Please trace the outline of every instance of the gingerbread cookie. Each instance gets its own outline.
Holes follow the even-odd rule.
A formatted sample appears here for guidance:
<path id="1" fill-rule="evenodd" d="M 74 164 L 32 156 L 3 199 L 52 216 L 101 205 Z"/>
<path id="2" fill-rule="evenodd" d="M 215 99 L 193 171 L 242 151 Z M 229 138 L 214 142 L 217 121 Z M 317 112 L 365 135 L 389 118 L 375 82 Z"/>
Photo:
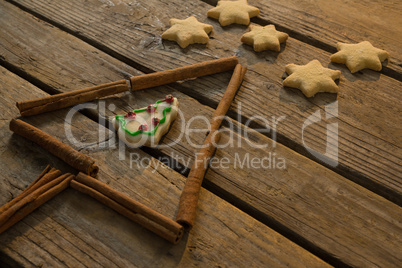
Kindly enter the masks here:
<path id="1" fill-rule="evenodd" d="M 178 110 L 178 100 L 171 95 L 167 95 L 164 100 L 159 100 L 154 104 L 149 105 L 146 107 L 129 112 L 125 115 L 117 115 L 113 120 L 113 127 L 117 130 L 119 138 L 132 147 L 139 147 L 144 145 L 150 147 L 156 147 L 158 144 L 161 138 L 168 130 L 171 124 L 177 116 Z"/>
<path id="2" fill-rule="evenodd" d="M 226 26 L 234 23 L 248 25 L 250 22 L 250 17 L 254 17 L 259 15 L 259 9 L 255 7 L 248 5 L 247 0 L 239 0 L 237 1 L 219 1 L 216 7 L 209 10 L 207 14 L 209 18 L 210 17 L 215 19 L 219 19 L 221 26 Z"/>
<path id="3" fill-rule="evenodd" d="M 198 20 L 192 16 L 184 20 L 174 19 L 170 20 L 171 27 L 162 34 L 162 38 L 172 41 L 176 41 L 180 46 L 180 47 L 184 48 L 191 44 L 196 43 L 206 44 L 208 42 L 209 38 L 208 34 L 213 30 L 213 26 L 206 24 L 198 22 Z"/>
<path id="4" fill-rule="evenodd" d="M 280 50 L 280 43 L 285 42 L 288 38 L 288 34 L 281 32 L 277 31 L 274 25 L 268 25 L 263 27 L 259 26 L 250 25 L 250 32 L 244 34 L 241 38 L 241 42 L 246 43 L 244 44 L 252 45 L 256 52 L 260 52 L 266 50 L 271 50 L 279 52 Z"/>
<path id="5" fill-rule="evenodd" d="M 334 80 L 339 79 L 341 74 L 339 70 L 335 71 L 327 68 L 324 68 L 318 60 L 314 60 L 305 65 L 300 65 L 290 64 L 285 67 L 286 72 L 290 75 L 283 81 L 283 85 L 289 87 L 297 88 L 301 90 L 306 97 L 310 97 L 314 96 L 317 92 L 324 92 L 337 93 L 339 89 Z"/>
<path id="6" fill-rule="evenodd" d="M 337 48 L 338 52 L 334 54 L 330 58 L 332 62 L 345 64 L 352 73 L 354 73 L 363 69 L 368 68 L 379 72 L 382 68 L 381 62 L 385 60 L 389 57 L 389 53 L 387 51 L 376 48 L 368 41 L 364 41 L 357 44 L 353 44 L 337 43 Z"/>

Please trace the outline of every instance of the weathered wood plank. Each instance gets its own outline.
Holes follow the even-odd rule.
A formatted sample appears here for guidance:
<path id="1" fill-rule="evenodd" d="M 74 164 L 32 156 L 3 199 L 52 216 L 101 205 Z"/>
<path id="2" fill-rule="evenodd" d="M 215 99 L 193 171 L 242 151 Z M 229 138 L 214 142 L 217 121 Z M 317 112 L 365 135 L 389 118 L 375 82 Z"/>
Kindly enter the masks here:
<path id="1" fill-rule="evenodd" d="M 261 11 L 260 18 L 266 22 L 273 23 L 289 30 L 304 41 L 324 48 L 332 53 L 336 51 L 336 42 L 355 43 L 367 40 L 375 46 L 386 50 L 390 53 L 391 57 L 385 68 L 392 70 L 392 74 L 385 70 L 385 72 L 401 80 L 402 76 L 402 57 L 400 52 L 402 48 L 400 40 L 402 39 L 402 29 L 396 25 L 402 25 L 402 5 L 400 1 L 344 1 L 340 0 L 330 1 L 325 0 L 310 2 L 306 0 L 296 2 L 289 0 L 284 1 L 274 0 L 268 0 L 256 1 L 250 0 L 249 3 L 258 7 Z M 205 0 L 212 5 L 216 5 L 217 0 Z"/>
<path id="2" fill-rule="evenodd" d="M 344 176 L 401 205 L 402 185 L 400 175 L 402 168 L 399 164 L 402 158 L 400 130 L 401 119 L 398 115 L 398 107 L 402 105 L 396 89 L 401 87 L 402 83 L 371 70 L 352 76 L 345 66 L 328 66 L 342 70 L 343 76 L 340 82 L 341 92 L 338 97 L 332 94 L 320 94 L 311 99 L 306 99 L 299 91 L 282 87 L 282 79 L 285 65 L 289 63 L 304 64 L 315 58 L 320 60 L 325 66 L 329 64 L 329 53 L 291 38 L 287 42 L 285 49 L 280 54 L 269 52 L 255 54 L 249 47 L 240 44 L 240 38 L 246 28 L 242 26 L 222 29 L 216 21 L 206 19 L 206 13 L 210 6 L 200 1 L 177 1 L 173 4 L 169 1 L 156 1 L 136 2 L 135 8 L 125 1 L 103 3 L 94 0 L 69 2 L 44 0 L 35 2 L 18 0 L 14 1 L 80 37 L 145 71 L 157 71 L 209 59 L 237 54 L 249 69 L 244 88 L 239 92 L 237 100 L 231 109 L 232 115 L 240 114 L 246 120 L 254 117 L 256 113 L 266 119 L 286 117 L 277 124 L 278 141 L 313 159 L 321 161 L 310 154 L 305 145 L 318 152 L 325 153 L 327 142 L 327 124 L 333 122 L 338 124 L 338 165 L 333 169 Z M 160 35 L 167 27 L 170 17 L 169 13 L 181 19 L 194 15 L 214 26 L 214 37 L 207 48 L 196 46 L 183 50 L 171 42 L 161 42 Z M 225 85 L 220 77 L 201 79 L 195 83 L 191 81 L 180 84 L 183 91 L 209 105 L 215 105 L 222 95 Z M 310 125 L 303 134 L 303 125 L 311 115 L 319 110 L 324 111 L 327 104 L 338 104 L 338 118 L 322 119 L 319 124 Z M 266 124 L 260 120 L 254 120 L 258 127 Z M 32 68 L 26 64 L 23 68 Z M 258 107 L 270 107 L 265 110 Z M 215 89 L 206 91 L 205 88 Z"/>
<path id="3" fill-rule="evenodd" d="M 313 249 L 323 249 L 334 259 L 353 266 L 380 264 L 379 258 L 386 257 L 381 263 L 395 259 L 388 264 L 394 266 L 400 261 L 398 255 L 400 241 L 402 241 L 401 208 L 394 204 L 353 183 L 341 176 L 296 153 L 283 145 L 272 146 L 272 140 L 230 119 L 225 125 L 233 125 L 232 129 L 224 128 L 220 144 L 229 144 L 217 150 L 214 161 L 205 178 L 208 188 L 213 189 L 233 203 L 259 216 L 263 221 L 273 225 L 278 224 L 282 232 L 290 232 L 292 237 L 301 240 L 303 245 L 311 242 Z M 210 119 L 214 111 L 185 96 L 165 89 L 152 91 L 135 92 L 133 97 L 140 102 L 139 107 L 145 106 L 158 96 L 162 97 L 169 92 L 179 98 L 183 117 L 178 118 L 170 131 L 163 140 L 160 152 L 167 157 L 162 157 L 162 161 L 170 162 L 171 157 L 187 168 L 191 167 L 197 150 L 194 145 L 201 144 L 205 136 L 203 132 L 193 133 L 189 138 L 181 136 L 186 130 L 180 127 L 191 120 L 194 114 Z M 119 99 L 109 99 L 106 106 L 111 102 L 118 108 L 112 113 L 121 114 L 128 110 L 132 96 L 123 96 Z M 199 120 L 192 123 L 192 129 L 207 129 L 205 121 Z M 391 228 L 400 234 L 390 239 L 386 238 L 387 243 L 380 243 Z M 378 217 L 376 227 L 372 223 L 372 217 Z M 254 144 L 265 148 L 256 148 Z"/>
<path id="4" fill-rule="evenodd" d="M 233 196 L 232 201 L 236 203 L 246 203 L 249 210 L 257 211 L 263 221 L 283 226 L 282 231 L 290 232 L 293 236 L 333 255 L 334 260 L 339 258 L 342 262 L 357 265 L 385 262 L 393 263 L 398 257 L 398 241 L 400 241 L 400 225 L 397 220 L 400 214 L 400 208 L 357 186 L 338 175 L 310 161 L 279 145 L 275 149 L 271 147 L 271 140 L 236 123 L 236 128 L 248 132 L 248 140 L 232 132 L 225 132 L 223 140 L 227 141 L 230 135 L 234 135 L 234 140 L 242 142 L 242 149 L 237 142 L 234 148 L 225 148 L 217 151 L 217 159 L 228 159 L 231 168 L 213 168 L 207 173 L 206 182 L 212 187 Z M 133 94 L 122 94 L 120 98 L 109 98 L 104 107 L 109 107 L 109 103 L 115 106 L 114 113 L 122 113 L 129 109 L 146 105 L 172 92 L 179 97 L 185 118 L 179 118 L 167 136 L 163 140 L 165 144 L 176 139 L 181 133 L 180 124 L 190 119 L 193 114 L 204 115 L 209 119 L 213 111 L 201 105 L 192 99 L 171 89 L 163 87 L 157 90 L 137 92 Z M 85 59 L 94 65 L 100 57 L 117 65 L 110 70 L 119 70 L 121 63 L 111 59 L 103 58 L 102 53 L 93 53 L 91 49 L 81 42 L 64 34 L 54 41 L 49 43 L 46 50 L 50 54 L 64 43 L 69 43 L 71 48 L 64 48 L 65 54 L 69 54 L 69 50 L 80 51 L 84 56 L 75 60 Z M 287 169 L 283 170 L 272 168 L 268 170 L 251 168 L 240 170 L 236 155 L 243 160 L 248 152 L 251 158 L 261 159 L 270 152 L 286 160 Z M 185 139 L 180 139 L 178 144 L 160 150 L 163 154 L 177 158 L 181 164 L 189 167 L 196 151 Z M 36 52 L 29 55 L 45 70 L 47 63 L 46 56 L 42 49 L 31 47 Z M 58 76 L 57 72 L 47 72 L 44 78 L 30 70 L 33 76 L 50 81 L 55 81 L 54 77 Z M 67 57 L 55 63 L 74 72 L 74 67 Z M 195 144 L 200 144 L 204 136 L 201 132 L 190 137 Z M 267 149 L 256 149 L 249 145 L 250 141 L 260 144 L 269 144 Z M 37 29 L 44 28 L 41 24 L 25 19 L 32 27 Z M 30 42 L 29 33 L 30 29 L 27 25 L 25 36 L 26 43 Z M 85 77 L 81 70 L 93 71 L 85 66 L 75 75 Z M 105 75 L 110 76 L 120 76 L 119 71 L 112 73 L 109 69 Z M 391 239 L 385 235 L 393 229 L 396 236 Z M 218 76 L 226 83 L 229 79 L 228 75 L 224 74 Z M 141 189 L 146 185 L 132 184 L 132 188 Z M 120 175 L 125 176 L 123 171 L 112 169 Z M 363 224 L 368 224 L 370 228 L 358 228 Z M 82 88 L 89 81 L 81 80 Z M 21 64 L 22 68 L 29 69 L 28 64 Z M 63 84 L 63 75 L 57 83 Z M 370 222 L 382 223 L 374 226 Z M 355 245 L 364 243 L 365 247 Z M 158 189 L 159 185 L 151 185 Z M 62 67 L 53 67 L 57 70 Z M 109 116 L 111 111 L 106 110 Z M 90 53 L 84 52 L 89 49 Z M 236 162 L 237 168 L 233 167 Z M 196 123 L 199 127 L 203 125 Z"/>
<path id="5" fill-rule="evenodd" d="M 251 20 L 263 24 L 275 24 L 277 28 L 287 32 L 293 37 L 313 45 L 324 49 L 332 53 L 336 52 L 336 42 L 352 43 L 356 43 L 367 40 L 371 42 L 376 47 L 387 50 L 391 55 L 390 61 L 385 63 L 384 73 L 391 75 L 401 80 L 402 76 L 402 57 L 400 54 L 402 47 L 399 40 L 402 40 L 402 30 L 394 25 L 402 25 L 402 18 L 401 14 L 402 6 L 400 2 L 396 1 L 344 1 L 340 0 L 330 1 L 323 0 L 311 2 L 306 0 L 296 2 L 289 0 L 282 1 L 276 0 L 261 0 L 263 1 L 250 0 L 248 3 L 259 8 L 261 12 L 257 19 Z M 201 0 L 213 6 L 217 4 L 218 0 Z"/>
<path id="6" fill-rule="evenodd" d="M 2 97 L 0 110 L 3 117 L 1 123 L 1 141 L 0 168 L 2 172 L 0 182 L 1 186 L 0 203 L 4 204 L 16 196 L 31 183 L 37 174 L 49 163 L 66 172 L 75 172 L 72 168 L 32 143 L 20 137 L 13 135 L 8 128 L 10 119 L 18 116 L 18 111 L 14 104 L 16 100 L 26 97 L 34 98 L 47 95 L 45 93 L 1 67 L 0 73 L 1 81 L 0 89 Z M 92 245 L 82 242 L 78 239 L 73 239 L 71 233 L 66 233 L 62 226 L 54 227 L 49 230 L 46 228 L 51 220 L 51 212 L 43 215 L 35 213 L 28 217 L 5 233 L 1 235 L 1 251 L 13 258 L 20 264 L 26 266 L 39 266 L 44 263 L 54 266 L 62 266 L 66 265 L 77 266 L 86 259 L 96 258 L 107 265 L 107 258 L 95 251 L 91 252 Z M 98 125 L 87 120 L 74 120 L 73 136 L 91 144 L 97 142 L 96 136 Z M 64 113 L 42 115 L 36 118 L 38 125 L 46 125 L 56 131 L 52 134 L 60 138 L 64 136 Z M 61 207 L 66 200 L 57 197 L 48 203 L 57 202 Z M 59 245 L 69 245 L 60 251 Z M 81 244 L 81 249 L 75 246 Z"/>
<path id="7" fill-rule="evenodd" d="M 313 255 L 249 216 L 207 191 L 202 191 L 198 226 L 177 246 L 172 245 L 92 199 L 73 190 L 68 189 L 44 205 L 6 232 L 0 235 L 0 250 L 21 265 L 30 266 L 49 265 L 53 267 L 108 266 L 116 266 L 120 267 L 135 266 L 148 267 L 157 265 L 168 267 L 203 265 L 208 266 L 247 266 L 251 264 L 257 265 L 322 267 L 327 265 Z M 118 161 L 119 150 L 110 148 L 101 149 L 102 139 L 96 143 L 99 125 L 80 114 L 76 114 L 72 126 L 74 138 L 86 137 L 86 142 L 94 145 L 80 148 L 95 159 L 101 169 L 99 179 L 130 196 L 170 217 L 174 216 L 185 178 L 167 167 L 160 166 L 161 163 L 138 149 L 127 150 L 126 154 L 133 153 L 146 160 L 142 165 L 130 165 L 130 161 Z M 2 185 L 0 189 L 1 205 L 17 194 L 49 163 L 63 170 L 69 170 L 67 166 L 42 149 L 21 137 L 12 134 L 8 129 L 8 121 L 19 114 L 12 103 L 21 100 L 27 96 L 36 97 L 44 94 L 40 90 L 0 67 L 0 94 L 8 93 L 7 101 L 0 100 L 2 114 L 7 115 L 1 122 L 0 167 L 2 171 L 0 179 Z M 63 110 L 53 113 L 32 117 L 26 120 L 80 150 L 65 134 L 66 122 L 65 118 L 68 111 Z"/>

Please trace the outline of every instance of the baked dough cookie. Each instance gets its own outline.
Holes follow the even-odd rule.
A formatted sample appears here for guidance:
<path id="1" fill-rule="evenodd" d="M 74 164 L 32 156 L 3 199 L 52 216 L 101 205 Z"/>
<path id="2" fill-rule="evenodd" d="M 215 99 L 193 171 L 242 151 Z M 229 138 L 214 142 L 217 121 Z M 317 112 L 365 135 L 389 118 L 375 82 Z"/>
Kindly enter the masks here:
<path id="1" fill-rule="evenodd" d="M 279 52 L 280 50 L 280 43 L 285 42 L 288 38 L 288 34 L 281 32 L 277 31 L 274 25 L 268 25 L 263 27 L 259 26 L 250 25 L 250 32 L 244 34 L 241 38 L 241 42 L 246 43 L 244 44 L 252 45 L 255 51 L 258 52 L 266 50 L 271 50 Z"/>
<path id="2" fill-rule="evenodd" d="M 192 16 L 184 20 L 175 19 L 171 19 L 170 22 L 171 27 L 162 34 L 162 38 L 172 41 L 176 41 L 180 46 L 180 47 L 184 48 L 191 44 L 196 43 L 206 44 L 208 42 L 209 38 L 208 34 L 213 30 L 213 26 L 208 24 L 201 23 L 193 16 Z"/>
<path id="3" fill-rule="evenodd" d="M 381 62 L 388 58 L 389 54 L 387 51 L 376 48 L 368 41 L 364 41 L 357 44 L 353 44 L 337 43 L 337 48 L 338 52 L 334 54 L 330 58 L 332 62 L 345 64 L 352 73 L 354 73 L 363 69 L 368 68 L 379 72 L 382 68 Z"/>
<path id="4" fill-rule="evenodd" d="M 259 9 L 255 7 L 248 5 L 247 0 L 239 0 L 237 1 L 219 1 L 216 7 L 209 10 L 207 14 L 209 18 L 210 17 L 215 19 L 219 19 L 221 26 L 226 26 L 234 23 L 248 25 L 250 22 L 250 17 L 254 17 L 259 15 Z"/>
<path id="5" fill-rule="evenodd" d="M 317 92 L 324 92 L 337 93 L 339 89 L 334 80 L 340 78 L 341 73 L 338 69 L 337 71 L 326 68 L 324 68 L 318 60 L 314 60 L 305 65 L 301 65 L 289 64 L 285 67 L 286 72 L 290 75 L 283 81 L 283 85 L 288 87 L 297 88 L 301 90 L 306 97 L 310 97 L 314 96 Z"/>
<path id="6" fill-rule="evenodd" d="M 149 105 L 146 107 L 129 112 L 125 115 L 117 115 L 113 120 L 113 125 L 118 134 L 119 138 L 131 147 L 138 147 L 142 146 L 155 147 L 157 146 L 162 136 L 168 131 L 171 124 L 177 116 L 178 110 L 178 100 L 171 95 L 167 95 L 164 100 L 159 100 L 154 104 Z"/>

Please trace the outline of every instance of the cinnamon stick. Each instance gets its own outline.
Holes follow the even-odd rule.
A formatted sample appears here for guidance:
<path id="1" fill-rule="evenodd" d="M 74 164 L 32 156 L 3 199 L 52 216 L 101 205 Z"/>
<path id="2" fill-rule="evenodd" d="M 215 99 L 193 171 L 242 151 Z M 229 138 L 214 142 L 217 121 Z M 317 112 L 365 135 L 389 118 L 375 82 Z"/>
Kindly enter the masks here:
<path id="1" fill-rule="evenodd" d="M 69 186 L 70 182 L 74 177 L 74 175 L 65 174 L 69 176 L 62 176 L 65 178 L 61 182 L 55 185 L 27 203 L 14 213 L 4 224 L 0 225 L 0 234 L 2 233 L 28 215 L 37 208 L 41 205 L 49 200 L 65 189 Z"/>
<path id="2" fill-rule="evenodd" d="M 1 207 L 0 208 L 0 216 L 1 218 L 1 214 L 21 200 L 40 187 L 51 181 L 55 179 L 61 175 L 60 171 L 53 168 L 50 168 L 50 166 L 47 166 L 45 170 L 41 173 L 37 179 L 22 192 L 15 198 Z"/>
<path id="3" fill-rule="evenodd" d="M 49 165 L 46 166 L 46 167 L 36 179 L 23 191 L 25 191 L 29 189 L 31 187 L 38 181 L 46 174 L 52 171 L 53 171 L 57 170 L 53 168 Z"/>
<path id="4" fill-rule="evenodd" d="M 226 71 L 233 70 L 238 62 L 237 56 L 232 56 L 208 61 L 186 66 L 154 73 L 131 77 L 130 79 L 131 83 L 131 88 L 133 91 L 136 90 L 154 87 L 178 81 L 186 79 L 209 75 Z"/>
<path id="5" fill-rule="evenodd" d="M 113 189 L 107 185 L 97 180 L 82 173 L 79 173 L 75 179 L 76 180 L 71 181 L 71 187 L 88 195 L 108 206 L 131 220 L 139 224 L 167 240 L 175 244 L 179 242 L 183 234 L 183 227 L 174 221 L 133 199 Z"/>
<path id="6" fill-rule="evenodd" d="M 126 80 L 120 80 L 115 82 L 109 83 L 87 88 L 63 93 L 58 94 L 41 98 L 25 101 L 17 102 L 16 104 L 22 116 L 29 116 L 60 109 L 72 106 L 89 101 L 107 96 L 112 95 L 123 92 L 129 90 Z"/>
<path id="7" fill-rule="evenodd" d="M 218 130 L 224 118 L 228 111 L 243 80 L 245 74 L 247 70 L 247 68 L 239 64 L 235 68 L 232 76 L 227 88 L 214 113 L 211 122 L 210 132 Z"/>
<path id="8" fill-rule="evenodd" d="M 220 138 L 220 134 L 218 130 L 235 96 L 237 91 L 241 84 L 246 71 L 246 68 L 238 64 L 235 69 L 228 86 L 215 112 L 211 121 L 211 129 L 204 142 L 204 144 L 197 155 L 189 174 L 180 198 L 178 212 L 175 220 L 186 228 L 184 229 L 191 229 L 194 224 L 195 215 L 202 183 L 204 177 L 208 166 L 209 161 L 213 156 L 218 142 Z"/>
<path id="9" fill-rule="evenodd" d="M 22 116 L 29 116 L 60 109 L 86 102 L 96 99 L 130 90 L 125 79 L 118 81 L 78 90 L 58 94 L 26 101 L 17 102 L 16 104 Z M 136 76 L 130 78 L 131 86 L 131 90 L 136 90 L 149 88 L 170 83 L 181 80 L 218 73 L 234 69 L 239 60 L 233 56 L 199 63 L 178 68 L 154 73 Z"/>
<path id="10" fill-rule="evenodd" d="M 71 174 L 64 174 L 45 184 L 37 188 L 36 190 L 22 198 L 13 205 L 7 209 L 7 210 L 0 214 L 0 226 L 2 225 L 13 215 L 20 209 L 27 204 L 32 202 L 36 199 L 41 195 L 52 188 L 56 185 L 60 183 Z"/>
<path id="11" fill-rule="evenodd" d="M 37 128 L 29 124 L 18 119 L 12 119 L 10 123 L 10 130 L 21 136 L 22 136 L 36 143 L 49 152 L 58 157 L 73 167 L 83 172 L 92 176 L 96 176 L 99 169 L 92 158 L 76 150 Z"/>

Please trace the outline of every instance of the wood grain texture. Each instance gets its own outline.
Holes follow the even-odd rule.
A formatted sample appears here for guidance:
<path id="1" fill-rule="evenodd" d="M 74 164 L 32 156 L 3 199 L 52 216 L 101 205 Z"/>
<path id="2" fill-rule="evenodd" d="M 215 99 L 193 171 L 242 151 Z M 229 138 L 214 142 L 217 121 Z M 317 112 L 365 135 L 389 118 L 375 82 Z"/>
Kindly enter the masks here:
<path id="1" fill-rule="evenodd" d="M 385 69 L 388 68 L 393 71 L 393 75 L 402 78 L 402 57 L 400 52 L 402 48 L 400 40 L 402 39 L 402 29 L 396 25 L 402 25 L 402 15 L 401 17 L 402 3 L 399 1 L 385 0 L 380 2 L 371 0 L 359 1 L 345 1 L 339 0 L 331 1 L 321 0 L 312 2 L 305 0 L 301 1 L 281 0 L 261 0 L 263 1 L 250 0 L 249 4 L 256 6 L 261 10 L 259 17 L 265 22 L 269 22 L 291 31 L 291 35 L 295 35 L 304 41 L 326 49 L 333 53 L 336 49 L 336 42 L 351 43 L 357 43 L 363 41 L 369 41 L 376 47 L 387 50 L 391 56 L 389 62 L 385 62 Z M 217 0 L 206 0 L 205 2 L 215 5 Z"/>
<path id="2" fill-rule="evenodd" d="M 44 205 L 6 232 L 0 235 L 0 251 L 16 263 L 28 267 L 42 266 L 63 267 L 130 267 L 151 267 L 155 266 L 172 267 L 186 267 L 198 265 L 236 267 L 254 265 L 324 267 L 328 265 L 313 255 L 231 205 L 205 190 L 201 192 L 202 207 L 199 216 L 199 226 L 178 245 L 174 246 L 94 200 L 69 188 Z M 112 187 L 158 211 L 171 218 L 174 216 L 185 178 L 138 149 L 126 151 L 126 161 L 118 161 L 119 153 L 117 149 L 105 148 L 100 145 L 110 140 L 109 136 L 98 140 L 99 125 L 80 114 L 76 114 L 72 125 L 74 137 L 89 143 L 88 147 L 81 147 L 68 139 L 65 132 L 67 110 L 28 118 L 29 122 L 66 143 L 86 153 L 97 161 L 101 168 L 98 178 Z M 29 96 L 36 97 L 44 95 L 42 91 L 1 67 L 0 72 L 0 95 L 7 95 L 7 101 L 0 99 L 1 112 L 5 116 L 1 122 L 0 167 L 2 171 L 0 178 L 0 203 L 4 203 L 24 189 L 48 163 L 62 170 L 69 170 L 69 167 L 37 146 L 22 138 L 14 135 L 8 130 L 8 121 L 19 114 L 13 103 Z M 130 165 L 129 153 L 137 154 L 143 161 L 141 165 Z M 3 257 L 0 262 L 7 261 Z"/>
<path id="3" fill-rule="evenodd" d="M 225 123 L 220 144 L 224 147 L 216 151 L 215 159 L 204 179 L 207 186 L 226 198 L 231 202 L 259 216 L 259 220 L 274 225 L 279 225 L 282 232 L 290 232 L 293 237 L 311 243 L 312 247 L 324 250 L 332 257 L 353 266 L 372 265 L 388 262 L 392 266 L 399 262 L 398 252 L 401 239 L 401 208 L 394 204 L 351 182 L 343 177 L 279 144 L 275 147 L 272 140 L 259 133 L 236 122 L 230 120 Z M 119 107 L 112 113 L 122 114 L 131 108 L 130 99 L 140 100 L 139 108 L 151 102 L 157 96 L 163 97 L 167 93 L 171 93 L 180 100 L 180 111 L 184 114 L 177 118 L 168 134 L 163 138 L 160 150 L 162 162 L 171 163 L 170 159 L 174 159 L 189 170 L 192 165 L 198 150 L 197 145 L 202 143 L 208 126 L 202 119 L 191 123 L 191 129 L 197 129 L 201 132 L 191 134 L 191 138 L 182 137 L 182 133 L 187 130 L 181 127 L 189 122 L 195 113 L 208 119 L 212 118 L 213 110 L 202 105 L 188 97 L 167 89 L 158 89 L 153 92 L 137 92 L 130 96 L 123 96 L 119 99 L 107 100 Z M 390 229 L 395 230 L 393 238 L 387 236 Z M 285 169 L 279 162 L 285 161 Z M 253 145 L 264 146 L 261 150 Z M 262 158 L 264 163 L 258 163 Z"/>
<path id="4" fill-rule="evenodd" d="M 232 201 L 238 204 L 245 203 L 250 210 L 260 214 L 263 221 L 283 226 L 284 230 L 299 238 L 307 241 L 315 248 L 326 251 L 341 262 L 353 265 L 370 265 L 383 262 L 391 265 L 398 261 L 398 243 L 401 239 L 400 208 L 339 176 L 334 173 L 280 145 L 275 148 L 271 148 L 272 140 L 245 127 L 230 121 L 244 136 L 227 130 L 223 140 L 227 142 L 230 135 L 234 135 L 236 141 L 240 141 L 244 147 L 225 148 L 217 152 L 218 159 L 228 158 L 231 168 L 213 168 L 207 173 L 206 182 L 223 194 L 233 196 Z M 141 91 L 130 94 L 123 94 L 118 98 L 108 98 L 104 106 L 109 108 L 112 103 L 115 109 L 106 109 L 106 116 L 125 112 L 130 109 L 142 107 L 171 92 L 180 99 L 180 105 L 184 118 L 179 117 L 168 134 L 162 141 L 166 145 L 177 139 L 183 131 L 180 126 L 187 121 L 195 114 L 211 118 L 213 110 L 202 105 L 193 99 L 170 88 L 162 87 L 151 91 Z M 104 73 L 98 73 L 98 78 L 93 74 L 91 68 L 84 68 L 93 79 L 102 79 L 102 75 L 110 77 L 114 76 L 118 77 L 122 74 L 114 70 L 121 70 L 122 63 L 107 57 L 102 52 L 92 53 L 93 49 L 82 42 L 66 34 L 59 34 L 59 39 L 48 43 L 47 53 L 51 53 L 64 43 L 69 43 L 71 48 L 64 48 L 67 55 L 71 49 L 83 54 L 82 58 L 74 58 L 81 63 L 85 58 L 87 63 L 92 64 L 100 59 L 116 64 Z M 193 145 L 201 144 L 205 136 L 201 133 L 194 133 L 189 140 L 181 138 L 177 144 L 159 148 L 162 155 L 175 158 L 181 164 L 189 168 L 194 158 L 194 154 L 198 149 Z M 248 153 L 251 158 L 263 158 L 270 153 L 286 159 L 287 169 L 261 169 L 239 168 L 239 162 L 234 169 L 236 153 L 243 158 Z M 45 69 L 48 62 L 43 51 L 35 46 L 30 47 L 36 52 L 28 56 L 36 60 L 38 68 Z M 59 78 L 57 83 L 64 84 L 64 78 L 51 70 L 42 77 L 31 70 L 32 74 L 39 79 L 54 81 Z M 135 182 L 130 181 L 130 189 L 159 188 L 157 184 L 147 185 L 145 181 Z M 75 63 L 66 58 L 52 63 L 65 68 L 71 68 L 73 74 Z M 115 173 L 117 178 L 130 176 L 116 166 L 106 173 Z M 221 74 L 211 78 L 222 80 L 221 84 L 227 85 L 231 74 Z M 44 27 L 43 22 L 37 22 L 24 18 L 32 27 L 39 29 Z M 251 147 L 250 142 L 269 145 L 266 149 L 256 149 Z M 197 226 L 204 215 L 203 207 L 198 211 Z M 201 128 L 208 126 L 196 121 L 194 126 Z M 86 77 L 81 68 L 75 76 Z M 113 157 L 118 158 L 116 154 L 109 156 L 99 154 L 99 158 Z M 196 79 L 193 84 L 202 83 L 207 80 Z M 29 69 L 28 64 L 21 63 L 21 68 Z M 47 33 L 56 35 L 57 28 Z M 224 91 L 224 86 L 221 90 L 218 83 L 214 88 Z M 26 33 L 26 43 L 31 42 Z M 134 73 L 135 71 L 127 67 L 128 72 Z M 56 82 L 48 83 L 54 87 Z M 135 194 L 144 196 L 144 192 Z M 82 80 L 83 85 L 89 82 Z M 169 160 L 165 156 L 162 160 Z M 166 206 L 162 202 L 159 206 Z M 363 224 L 367 228 L 360 228 Z M 248 139 L 244 138 L 246 132 Z M 170 212 L 172 218 L 175 214 Z M 108 177 L 112 184 L 112 179 Z"/>
<path id="5" fill-rule="evenodd" d="M 321 153 L 325 152 L 327 143 L 327 125 L 333 122 L 338 124 L 338 164 L 333 170 L 396 203 L 401 204 L 402 184 L 400 175 L 402 168 L 398 163 L 402 162 L 401 137 L 401 118 L 398 114 L 401 103 L 397 89 L 401 87 L 402 83 L 382 74 L 368 70 L 353 76 L 345 66 L 329 64 L 330 53 L 291 38 L 284 44 L 280 53 L 268 52 L 256 53 L 250 48 L 239 41 L 247 27 L 241 26 L 222 28 L 216 21 L 206 18 L 206 12 L 211 6 L 201 1 L 181 1 L 173 3 L 169 1 L 156 1 L 136 2 L 134 5 L 124 1 L 112 1 L 105 3 L 93 0 L 69 2 L 44 0 L 35 2 L 18 0 L 19 4 L 119 58 L 145 71 L 159 71 L 209 59 L 236 54 L 249 69 L 244 86 L 230 111 L 232 117 L 240 114 L 245 123 L 249 119 L 254 126 L 261 127 L 267 124 L 254 116 L 258 115 L 272 122 L 269 127 L 273 127 L 272 118 L 283 118 L 277 125 L 277 135 L 280 142 L 313 159 L 326 164 L 309 153 L 306 146 Z M 318 59 L 326 66 L 341 70 L 343 75 L 340 81 L 340 92 L 338 96 L 331 94 L 318 94 L 315 98 L 307 99 L 297 90 L 282 87 L 285 64 L 289 63 L 304 64 L 313 59 Z M 160 35 L 166 29 L 170 18 L 170 13 L 181 20 L 193 14 L 201 21 L 214 25 L 214 34 L 208 46 L 196 45 L 182 50 L 175 43 L 161 40 Z M 181 90 L 207 104 L 213 106 L 217 104 L 222 96 L 225 82 L 217 76 L 179 84 Z M 324 112 L 327 104 L 336 104 L 338 108 L 338 116 L 327 120 L 323 114 L 321 122 L 309 126 L 303 134 L 302 126 L 310 116 L 318 111 Z"/>

